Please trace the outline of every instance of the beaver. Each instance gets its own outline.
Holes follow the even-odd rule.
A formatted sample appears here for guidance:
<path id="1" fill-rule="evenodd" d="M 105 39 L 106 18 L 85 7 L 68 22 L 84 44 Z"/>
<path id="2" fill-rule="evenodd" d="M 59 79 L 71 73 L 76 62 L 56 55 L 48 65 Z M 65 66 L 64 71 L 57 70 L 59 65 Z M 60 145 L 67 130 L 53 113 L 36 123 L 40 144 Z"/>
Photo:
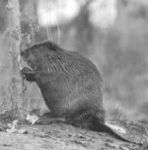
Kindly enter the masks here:
<path id="1" fill-rule="evenodd" d="M 26 68 L 26 67 L 22 69 L 22 73 L 28 81 L 36 82 L 40 89 L 46 104 L 52 113 L 57 117 L 61 117 L 65 118 L 66 122 L 67 123 L 77 127 L 89 129 L 95 131 L 101 131 L 109 133 L 118 139 L 127 142 L 131 142 L 118 134 L 105 124 L 105 111 L 103 105 L 103 93 L 102 89 L 103 83 L 102 77 L 99 70 L 97 68 L 88 58 L 86 58 L 77 52 L 68 51 L 62 48 L 56 44 L 49 41 L 44 41 L 46 42 L 36 44 L 25 50 L 21 52 L 21 56 L 25 62 L 29 65 L 30 68 Z"/>

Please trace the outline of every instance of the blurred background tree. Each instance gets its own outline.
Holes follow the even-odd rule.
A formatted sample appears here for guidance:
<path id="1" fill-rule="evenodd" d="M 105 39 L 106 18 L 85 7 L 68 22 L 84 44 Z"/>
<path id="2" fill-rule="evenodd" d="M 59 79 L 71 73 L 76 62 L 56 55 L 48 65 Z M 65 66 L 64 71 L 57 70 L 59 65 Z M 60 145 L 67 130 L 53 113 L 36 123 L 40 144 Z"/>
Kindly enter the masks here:
<path id="1" fill-rule="evenodd" d="M 114 110 L 118 110 L 129 117 L 136 119 L 142 119 L 147 117 L 148 113 L 148 60 L 147 62 L 148 53 L 147 49 L 148 45 L 148 0 L 20 0 L 21 22 L 21 35 L 22 39 L 21 46 L 21 50 L 33 44 L 46 40 L 50 40 L 60 44 L 64 48 L 73 51 L 78 51 L 92 60 L 101 71 L 104 79 L 104 104 L 108 115 L 113 114 Z M 42 98 L 38 91 L 39 91 L 36 85 L 27 83 L 26 97 L 25 101 L 26 103 L 26 107 L 28 111 L 35 108 L 40 107 L 40 103 L 42 103 Z M 3 31 L 7 29 L 6 24 L 7 21 L 6 16 L 5 9 L 0 9 L 0 28 L 1 42 L 4 34 Z"/>

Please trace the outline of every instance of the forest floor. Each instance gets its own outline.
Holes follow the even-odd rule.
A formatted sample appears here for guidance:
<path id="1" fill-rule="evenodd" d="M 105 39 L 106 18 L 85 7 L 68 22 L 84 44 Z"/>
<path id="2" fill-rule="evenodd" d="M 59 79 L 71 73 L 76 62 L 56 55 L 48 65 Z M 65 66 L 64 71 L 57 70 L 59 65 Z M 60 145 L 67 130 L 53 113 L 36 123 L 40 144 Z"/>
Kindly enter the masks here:
<path id="1" fill-rule="evenodd" d="M 127 139 L 133 139 L 134 141 L 144 143 L 142 146 L 137 145 L 124 142 L 123 142 L 114 138 L 107 133 L 89 131 L 89 130 L 77 128 L 63 123 L 51 123 L 53 124 L 45 125 L 20 125 L 20 129 L 23 129 L 27 132 L 21 133 L 17 133 L 15 132 L 13 133 L 1 131 L 0 134 L 0 150 L 148 150 L 148 138 L 147 134 L 148 124 L 144 123 L 136 123 L 138 124 L 131 123 L 128 125 L 131 129 L 133 129 L 128 131 L 128 135 L 130 134 L 130 137 Z"/>

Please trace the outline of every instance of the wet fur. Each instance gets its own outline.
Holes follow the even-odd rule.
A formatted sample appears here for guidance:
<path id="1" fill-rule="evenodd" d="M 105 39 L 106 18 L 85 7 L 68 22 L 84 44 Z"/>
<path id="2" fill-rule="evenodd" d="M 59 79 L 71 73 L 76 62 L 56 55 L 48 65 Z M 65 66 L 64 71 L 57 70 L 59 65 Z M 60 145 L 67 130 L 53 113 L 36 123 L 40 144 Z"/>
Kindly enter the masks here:
<path id="1" fill-rule="evenodd" d="M 115 137 L 119 139 L 127 142 L 127 140 L 117 134 L 111 129 L 105 125 L 105 114 L 103 106 L 102 81 L 100 73 L 94 64 L 89 60 L 78 53 L 74 52 L 67 51 L 61 48 L 57 45 L 51 42 L 46 42 L 37 44 L 28 49 L 24 50 L 21 54 L 22 57 L 28 64 L 33 70 L 25 69 L 25 67 L 22 71 L 28 81 L 35 81 L 38 85 L 41 91 L 44 98 L 45 102 L 52 113 L 59 117 L 63 117 L 66 118 L 66 122 L 73 125 L 78 127 L 85 128 L 96 131 L 102 131 L 107 132 L 111 134 Z"/>

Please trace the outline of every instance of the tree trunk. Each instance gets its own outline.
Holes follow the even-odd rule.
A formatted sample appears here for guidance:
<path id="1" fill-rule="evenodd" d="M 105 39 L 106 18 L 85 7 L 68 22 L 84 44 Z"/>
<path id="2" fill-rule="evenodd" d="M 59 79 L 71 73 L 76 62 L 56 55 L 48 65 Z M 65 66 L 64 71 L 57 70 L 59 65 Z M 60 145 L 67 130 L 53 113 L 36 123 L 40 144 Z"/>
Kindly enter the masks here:
<path id="1" fill-rule="evenodd" d="M 5 7 L 7 14 L 7 28 L 5 32 L 5 35 L 0 44 L 1 50 L 0 48 L 0 53 L 2 58 L 0 61 L 1 66 L 0 67 L 0 96 L 1 107 L 0 109 L 2 114 L 2 111 L 13 110 L 12 112 L 12 116 L 14 117 L 18 116 L 22 118 L 23 116 L 23 111 L 22 107 L 23 103 L 23 92 L 22 79 L 20 75 L 18 64 L 19 64 L 19 58 L 21 37 L 20 22 L 20 21 L 19 0 L 8 0 L 8 2 L 5 6 Z"/>
<path id="2" fill-rule="evenodd" d="M 37 109 L 41 110 L 41 112 L 47 111 L 47 107 L 45 105 L 41 94 L 39 89 L 35 83 L 30 84 L 26 81 L 22 80 L 19 67 L 20 62 L 19 61 L 20 54 L 21 32 L 20 19 L 19 0 L 8 0 L 8 4 L 6 0 L 1 0 L 1 5 L 0 7 L 2 12 L 5 12 L 4 19 L 5 17 L 5 22 L 7 22 L 5 29 L 0 36 L 0 114 L 1 114 L 5 111 L 10 111 L 11 117 L 14 118 L 18 117 L 22 119 L 24 119 L 26 114 L 35 109 Z"/>

